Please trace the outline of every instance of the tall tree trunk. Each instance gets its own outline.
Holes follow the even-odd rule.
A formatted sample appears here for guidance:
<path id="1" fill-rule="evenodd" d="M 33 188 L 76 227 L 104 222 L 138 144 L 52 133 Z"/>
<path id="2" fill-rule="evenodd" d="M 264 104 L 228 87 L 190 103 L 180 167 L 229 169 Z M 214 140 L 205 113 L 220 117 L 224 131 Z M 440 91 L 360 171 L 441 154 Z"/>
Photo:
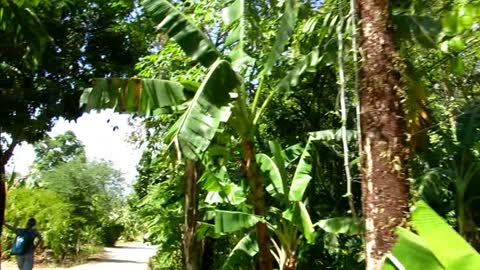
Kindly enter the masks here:
<path id="1" fill-rule="evenodd" d="M 199 269 L 201 258 L 201 242 L 196 240 L 196 227 L 198 216 L 198 201 L 197 186 L 198 174 L 196 161 L 191 160 L 187 160 L 185 167 L 185 216 L 184 233 L 183 242 L 184 248 L 185 270 L 195 270 Z"/>
<path id="2" fill-rule="evenodd" d="M 384 261 L 384 255 L 390 251 L 395 242 L 394 230 L 397 226 L 405 224 L 408 213 L 409 187 L 407 179 L 406 160 L 407 154 L 404 112 L 402 106 L 402 86 L 401 77 L 403 66 L 395 48 L 393 35 L 390 23 L 389 0 L 358 0 L 358 7 L 362 23 L 361 30 L 362 38 L 361 47 L 363 59 L 360 71 L 361 85 L 360 97 L 361 115 L 362 159 L 362 189 L 363 211 L 366 224 L 366 233 L 365 237 L 366 249 L 366 264 L 368 270 L 381 269 Z"/>
<path id="3" fill-rule="evenodd" d="M 252 141 L 248 140 L 243 140 L 244 154 L 244 169 L 251 191 L 250 201 L 254 206 L 254 214 L 261 216 L 266 216 L 265 198 L 264 189 L 264 178 L 259 174 L 255 158 L 254 145 Z M 270 251 L 268 228 L 264 222 L 259 222 L 256 224 L 257 242 L 259 247 L 258 262 L 258 269 L 263 270 L 271 270 L 273 266 Z"/>
<path id="4" fill-rule="evenodd" d="M 14 138 L 11 143 L 5 151 L 0 147 L 0 240 L 2 235 L 5 214 L 6 202 L 6 166 L 8 162 L 12 156 L 15 148 L 18 143 Z M 1 262 L 2 251 L 1 253 L 2 248 L 0 243 L 0 260 Z"/>

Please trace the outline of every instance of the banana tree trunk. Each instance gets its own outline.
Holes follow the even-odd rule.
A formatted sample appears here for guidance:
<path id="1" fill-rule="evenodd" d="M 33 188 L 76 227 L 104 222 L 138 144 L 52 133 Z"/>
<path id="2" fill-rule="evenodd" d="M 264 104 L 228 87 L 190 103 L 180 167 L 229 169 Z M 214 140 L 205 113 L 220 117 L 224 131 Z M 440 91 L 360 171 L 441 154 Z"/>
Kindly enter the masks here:
<path id="1" fill-rule="evenodd" d="M 297 268 L 298 260 L 297 256 L 296 251 L 291 251 L 288 255 L 288 257 L 285 264 L 284 270 L 296 270 Z"/>
<path id="2" fill-rule="evenodd" d="M 184 235 L 183 239 L 185 267 L 186 270 L 198 270 L 201 262 L 201 242 L 196 240 L 196 227 L 198 216 L 198 197 L 197 190 L 198 170 L 196 162 L 192 160 L 187 160 L 185 167 L 185 214 Z"/>
<path id="3" fill-rule="evenodd" d="M 259 174 L 255 158 L 254 146 L 253 142 L 247 139 L 243 141 L 244 155 L 244 169 L 251 191 L 250 201 L 254 207 L 254 213 L 259 216 L 266 216 L 265 198 L 264 189 L 264 178 Z M 268 228 L 265 222 L 259 222 L 256 224 L 257 242 L 259 247 L 258 262 L 258 269 L 263 270 L 271 270 L 273 266 L 270 252 Z"/>
<path id="4" fill-rule="evenodd" d="M 403 68 L 402 62 L 397 53 L 394 43 L 394 38 L 390 22 L 389 0 L 358 0 L 358 8 L 362 23 L 361 28 L 362 40 L 361 45 L 363 59 L 360 71 L 361 84 L 360 95 L 362 151 L 362 190 L 363 212 L 365 220 L 366 268 L 370 270 L 383 268 L 384 257 L 392 248 L 395 242 L 394 230 L 397 226 L 405 224 L 408 212 L 409 188 L 407 177 L 406 160 L 407 154 L 404 112 L 402 106 L 402 89 L 401 76 Z"/>

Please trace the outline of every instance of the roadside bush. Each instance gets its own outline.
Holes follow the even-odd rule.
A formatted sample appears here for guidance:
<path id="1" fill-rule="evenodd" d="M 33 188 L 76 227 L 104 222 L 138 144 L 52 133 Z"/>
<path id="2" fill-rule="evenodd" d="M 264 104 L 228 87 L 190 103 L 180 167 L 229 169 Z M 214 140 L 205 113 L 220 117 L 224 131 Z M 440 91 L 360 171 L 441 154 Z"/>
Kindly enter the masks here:
<path id="1" fill-rule="evenodd" d="M 54 192 L 42 189 L 33 189 L 23 187 L 9 191 L 6 212 L 6 222 L 16 227 L 24 227 L 27 221 L 31 217 L 35 217 L 37 221 L 37 227 L 44 239 L 43 248 L 51 249 L 54 257 L 58 260 L 66 256 L 72 243 L 74 231 L 70 230 L 71 225 L 70 206 L 64 201 Z M 2 248 L 8 253 L 14 238 L 14 233 L 7 229 L 4 238 L 2 238 Z"/>

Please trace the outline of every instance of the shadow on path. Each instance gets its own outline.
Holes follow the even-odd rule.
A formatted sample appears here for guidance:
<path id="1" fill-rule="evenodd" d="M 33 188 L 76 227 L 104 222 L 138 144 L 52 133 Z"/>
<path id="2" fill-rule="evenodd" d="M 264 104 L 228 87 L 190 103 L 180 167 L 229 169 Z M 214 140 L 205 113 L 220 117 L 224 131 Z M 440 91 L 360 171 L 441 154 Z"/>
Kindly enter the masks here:
<path id="1" fill-rule="evenodd" d="M 34 269 L 57 270 L 147 270 L 149 258 L 156 253 L 156 246 L 148 246 L 142 243 L 125 243 L 115 247 L 105 248 L 103 253 L 99 254 L 95 257 L 89 259 L 87 263 L 69 268 L 63 268 L 59 267 L 57 268 L 41 267 L 35 266 Z M 2 262 L 1 266 L 1 270 L 19 270 L 13 262 Z"/>
<path id="2" fill-rule="evenodd" d="M 134 263 L 141 264 L 146 262 L 140 261 L 131 260 L 119 259 L 109 259 L 91 258 L 93 259 L 88 259 L 89 262 L 95 262 L 112 263 Z"/>

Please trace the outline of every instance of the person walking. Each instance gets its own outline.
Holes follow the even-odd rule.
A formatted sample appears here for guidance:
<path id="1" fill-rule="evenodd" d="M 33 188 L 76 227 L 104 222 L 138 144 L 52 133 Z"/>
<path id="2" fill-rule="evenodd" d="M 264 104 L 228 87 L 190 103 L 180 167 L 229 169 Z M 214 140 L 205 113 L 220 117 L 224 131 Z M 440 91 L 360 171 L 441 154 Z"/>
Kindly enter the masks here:
<path id="1" fill-rule="evenodd" d="M 31 218 L 27 221 L 26 228 L 17 228 L 11 225 L 4 222 L 4 225 L 9 229 L 15 232 L 16 237 L 12 251 L 16 256 L 17 263 L 19 270 L 32 270 L 34 262 L 34 252 L 36 248 L 40 245 L 43 240 L 41 234 L 35 229 L 36 223 L 35 218 Z M 35 239 L 39 239 L 35 242 Z"/>

